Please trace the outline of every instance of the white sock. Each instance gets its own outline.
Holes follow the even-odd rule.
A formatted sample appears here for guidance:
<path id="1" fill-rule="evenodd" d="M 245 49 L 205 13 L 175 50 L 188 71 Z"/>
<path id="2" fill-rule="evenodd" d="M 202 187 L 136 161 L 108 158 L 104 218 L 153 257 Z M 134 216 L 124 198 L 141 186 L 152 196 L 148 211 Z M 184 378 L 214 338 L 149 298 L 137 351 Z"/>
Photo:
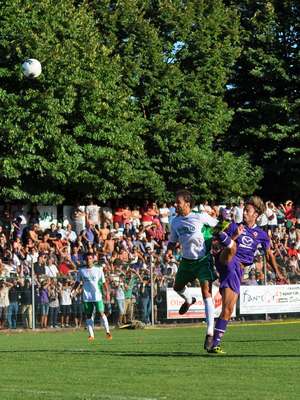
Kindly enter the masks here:
<path id="1" fill-rule="evenodd" d="M 107 316 L 104 314 L 103 315 L 101 318 L 102 318 L 102 322 L 106 331 L 106 333 L 109 333 L 110 332 L 109 327 Z"/>
<path id="2" fill-rule="evenodd" d="M 88 319 L 86 320 L 86 324 L 89 334 L 89 336 L 94 337 L 93 322 L 93 320 L 92 319 Z"/>
<path id="3" fill-rule="evenodd" d="M 213 336 L 214 332 L 214 312 L 215 310 L 213 302 L 212 297 L 209 297 L 204 299 L 205 310 L 207 326 L 207 335 Z"/>
<path id="4" fill-rule="evenodd" d="M 193 303 L 192 302 L 192 298 L 187 287 L 186 288 L 186 285 L 184 289 L 180 291 L 175 291 L 189 304 Z"/>

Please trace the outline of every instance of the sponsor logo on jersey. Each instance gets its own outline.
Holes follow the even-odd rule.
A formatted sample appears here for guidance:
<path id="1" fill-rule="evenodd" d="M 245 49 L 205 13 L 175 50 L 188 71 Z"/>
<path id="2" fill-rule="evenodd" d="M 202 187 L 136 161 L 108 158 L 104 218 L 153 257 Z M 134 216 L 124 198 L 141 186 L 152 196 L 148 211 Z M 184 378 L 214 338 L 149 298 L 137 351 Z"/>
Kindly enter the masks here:
<path id="1" fill-rule="evenodd" d="M 246 248 L 251 249 L 253 247 L 254 241 L 251 237 L 245 235 L 241 237 L 241 242 L 240 246 Z"/>
<path id="2" fill-rule="evenodd" d="M 196 231 L 196 227 L 191 225 L 192 226 L 185 226 L 178 228 L 178 234 L 180 235 L 191 234 L 195 232 Z"/>

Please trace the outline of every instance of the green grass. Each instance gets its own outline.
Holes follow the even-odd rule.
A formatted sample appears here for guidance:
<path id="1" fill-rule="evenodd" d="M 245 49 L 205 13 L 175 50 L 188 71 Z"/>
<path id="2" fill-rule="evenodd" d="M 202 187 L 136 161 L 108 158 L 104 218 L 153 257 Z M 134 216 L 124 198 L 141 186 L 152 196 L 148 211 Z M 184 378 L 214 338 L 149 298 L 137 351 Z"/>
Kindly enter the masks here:
<path id="1" fill-rule="evenodd" d="M 105 341 L 104 331 L 96 331 L 96 341 L 88 344 L 86 332 L 82 331 L 0 334 L 1 369 L 0 374 L 0 400 L 68 399 L 148 400 L 161 399 L 180 399 L 195 400 L 202 399 L 285 400 L 300 399 L 300 322 L 292 324 L 231 325 L 224 339 L 224 347 L 228 354 L 224 356 L 207 355 L 201 347 L 205 333 L 203 327 L 149 329 L 136 331 L 113 330 L 113 341 Z"/>

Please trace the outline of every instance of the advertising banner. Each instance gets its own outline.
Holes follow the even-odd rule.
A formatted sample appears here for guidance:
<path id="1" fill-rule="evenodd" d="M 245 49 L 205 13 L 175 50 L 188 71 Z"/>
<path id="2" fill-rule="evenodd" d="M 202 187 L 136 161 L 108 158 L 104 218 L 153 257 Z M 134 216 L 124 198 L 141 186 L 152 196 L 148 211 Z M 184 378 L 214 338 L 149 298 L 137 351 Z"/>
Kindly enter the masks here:
<path id="1" fill-rule="evenodd" d="M 240 314 L 254 314 L 275 313 L 279 313 L 300 312 L 300 285 L 283 285 L 273 286 L 241 286 L 240 301 Z"/>
<path id="2" fill-rule="evenodd" d="M 167 319 L 190 319 L 205 318 L 205 309 L 200 287 L 195 288 L 189 288 L 192 297 L 195 297 L 197 301 L 189 308 L 188 312 L 181 316 L 178 312 L 180 308 L 184 301 L 172 288 L 167 288 Z M 221 296 L 219 292 L 219 288 L 217 286 L 213 286 L 212 294 L 215 307 L 215 317 L 219 316 L 221 312 Z M 233 316 L 237 315 L 235 309 L 234 310 Z"/>

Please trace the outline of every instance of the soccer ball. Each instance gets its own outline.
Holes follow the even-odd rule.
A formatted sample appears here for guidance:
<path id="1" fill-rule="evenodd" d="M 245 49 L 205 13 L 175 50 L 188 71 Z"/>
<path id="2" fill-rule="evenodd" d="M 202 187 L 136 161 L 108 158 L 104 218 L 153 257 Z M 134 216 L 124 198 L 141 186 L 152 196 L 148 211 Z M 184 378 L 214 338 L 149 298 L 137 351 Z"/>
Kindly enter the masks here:
<path id="1" fill-rule="evenodd" d="M 38 60 L 34 59 L 26 59 L 22 64 L 22 70 L 24 74 L 27 78 L 37 78 L 41 73 L 42 69 L 41 64 Z"/>

